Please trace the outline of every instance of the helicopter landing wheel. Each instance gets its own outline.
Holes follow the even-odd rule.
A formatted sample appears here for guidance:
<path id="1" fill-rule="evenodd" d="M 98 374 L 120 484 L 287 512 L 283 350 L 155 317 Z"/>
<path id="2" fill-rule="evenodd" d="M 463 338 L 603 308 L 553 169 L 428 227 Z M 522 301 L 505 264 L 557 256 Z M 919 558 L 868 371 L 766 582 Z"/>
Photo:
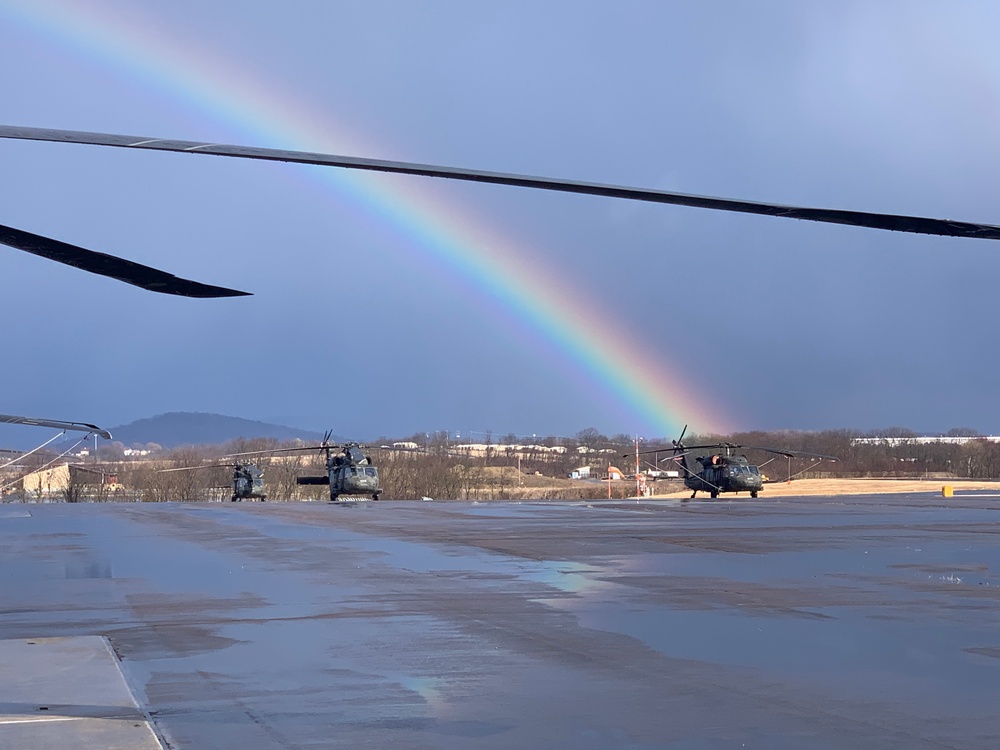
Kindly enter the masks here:
<path id="1" fill-rule="evenodd" d="M 753 498 L 757 498 L 758 496 L 758 492 L 756 491 L 751 491 L 750 495 L 752 499 Z"/>
<path id="2" fill-rule="evenodd" d="M 374 493 L 372 498 L 374 502 L 375 501 L 379 501 L 380 499 L 380 493 Z"/>
<path id="3" fill-rule="evenodd" d="M 710 496 L 712 499 L 716 499 L 718 496 L 718 491 L 715 490 L 711 491 Z"/>

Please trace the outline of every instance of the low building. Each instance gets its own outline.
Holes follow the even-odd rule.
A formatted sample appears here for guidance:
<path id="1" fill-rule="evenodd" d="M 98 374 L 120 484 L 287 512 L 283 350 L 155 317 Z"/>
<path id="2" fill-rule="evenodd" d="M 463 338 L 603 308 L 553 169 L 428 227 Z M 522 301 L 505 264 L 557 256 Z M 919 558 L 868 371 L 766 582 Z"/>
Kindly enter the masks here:
<path id="1" fill-rule="evenodd" d="M 915 436 L 911 437 L 855 437 L 850 440 L 850 446 L 863 445 L 883 445 L 892 447 L 899 446 L 941 444 L 964 445 L 969 443 L 980 442 L 1000 443 L 1000 436 Z"/>
<path id="2" fill-rule="evenodd" d="M 38 499 L 57 498 L 69 498 L 73 493 L 73 488 L 79 488 L 87 495 L 99 490 L 112 490 L 120 488 L 117 474 L 99 469 L 70 464 L 61 465 L 38 470 L 25 475 L 21 481 L 24 492 Z"/>

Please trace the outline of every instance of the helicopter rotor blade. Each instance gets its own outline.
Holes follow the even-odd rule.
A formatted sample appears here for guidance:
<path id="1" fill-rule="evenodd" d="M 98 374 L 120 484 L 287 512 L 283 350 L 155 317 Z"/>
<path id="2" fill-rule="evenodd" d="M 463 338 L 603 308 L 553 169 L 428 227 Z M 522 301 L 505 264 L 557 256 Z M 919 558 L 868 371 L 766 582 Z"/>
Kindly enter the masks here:
<path id="1" fill-rule="evenodd" d="M 460 450 L 441 448 L 416 448 L 386 445 L 379 445 L 377 450 L 393 453 L 400 453 L 425 456 L 429 458 L 436 457 L 441 457 L 461 459 L 473 458 L 472 449 Z M 625 454 L 626 458 L 635 454 Z"/>
<path id="2" fill-rule="evenodd" d="M 829 455 L 783 449 L 739 444 L 725 443 L 718 446 L 732 449 L 751 450 L 757 450 L 771 453 L 791 458 L 796 457 L 810 457 L 838 461 L 837 457 Z M 711 447 L 709 446 L 700 446 L 703 447 Z"/>
<path id="3" fill-rule="evenodd" d="M 106 440 L 112 440 L 110 432 L 92 424 L 78 422 L 42 419 L 11 415 L 0 415 L 0 423 L 17 424 L 32 426 L 48 427 L 63 430 L 69 430 L 93 433 Z"/>
<path id="4" fill-rule="evenodd" d="M 676 446 L 682 446 L 683 442 L 684 434 L 685 436 L 688 426 L 686 423 L 683 428 L 679 438 L 672 443 Z"/>
<path id="5" fill-rule="evenodd" d="M 56 142 L 201 154 L 405 174 L 487 183 L 625 199 L 856 226 L 885 230 L 969 238 L 1000 239 L 1000 226 L 970 222 L 871 212 L 778 205 L 754 201 L 693 195 L 650 189 L 413 163 L 334 155 L 321 153 L 120 135 L 14 126 L 0 126 L 0 138 Z"/>
<path id="6" fill-rule="evenodd" d="M 691 454 L 691 451 L 686 450 L 682 452 L 676 452 L 670 455 L 664 457 L 660 459 L 658 459 L 660 463 L 667 461 L 674 461 L 679 462 L 683 458 Z"/>
<path id="7" fill-rule="evenodd" d="M 198 298 L 211 298 L 247 296 L 251 293 L 201 283 L 178 277 L 173 274 L 115 256 L 91 250 L 5 225 L 0 225 L 0 242 L 11 247 L 95 274 L 112 278 L 151 291 L 167 294 Z"/>
<path id="8" fill-rule="evenodd" d="M 185 471 L 203 470 L 217 468 L 234 468 L 238 464 L 230 463 L 218 463 L 214 464 L 208 464 L 200 466 L 188 467 L 180 467 L 157 470 L 157 473 L 163 473 Z"/>
<path id="9" fill-rule="evenodd" d="M 333 434 L 332 430 L 328 430 L 324 435 L 323 441 L 317 445 L 312 445 L 296 447 L 268 449 L 236 453 L 230 454 L 226 454 L 225 458 L 234 458 L 243 456 L 260 455 L 266 455 L 278 453 L 291 452 L 329 451 L 337 450 L 344 447 L 338 444 L 331 444 L 329 441 Z M 358 444 L 358 447 L 365 447 Z"/>
<path id="10" fill-rule="evenodd" d="M 772 450 L 772 452 L 776 452 L 789 457 L 806 457 L 822 459 L 839 462 L 839 458 L 835 456 L 823 454 L 818 454 L 809 452 L 795 451 L 778 451 Z"/>
<path id="11" fill-rule="evenodd" d="M 327 446 L 320 444 L 321 445 L 304 446 L 300 447 L 268 449 L 235 453 L 231 454 L 225 454 L 227 458 L 233 458 L 245 456 L 260 455 L 268 455 L 277 453 L 294 452 L 305 452 L 323 450 Z"/>
<path id="12" fill-rule="evenodd" d="M 642 455 L 654 453 L 673 451 L 676 453 L 682 451 L 686 454 L 696 449 L 715 448 L 722 448 L 727 446 L 723 443 L 696 445 L 685 445 L 680 443 L 680 441 L 673 441 L 673 445 L 650 449 L 638 452 L 638 455 Z M 636 455 L 635 453 L 625 455 Z"/>

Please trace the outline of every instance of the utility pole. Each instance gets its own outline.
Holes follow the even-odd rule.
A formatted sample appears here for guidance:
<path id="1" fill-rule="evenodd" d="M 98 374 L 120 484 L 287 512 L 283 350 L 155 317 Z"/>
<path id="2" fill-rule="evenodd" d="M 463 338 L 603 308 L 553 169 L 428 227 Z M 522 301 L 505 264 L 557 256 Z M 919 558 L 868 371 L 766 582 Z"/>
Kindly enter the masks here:
<path id="1" fill-rule="evenodd" d="M 636 492 L 636 497 L 640 497 L 640 486 L 639 471 L 640 467 L 639 450 L 639 438 L 636 434 L 635 443 L 635 470 Z"/>

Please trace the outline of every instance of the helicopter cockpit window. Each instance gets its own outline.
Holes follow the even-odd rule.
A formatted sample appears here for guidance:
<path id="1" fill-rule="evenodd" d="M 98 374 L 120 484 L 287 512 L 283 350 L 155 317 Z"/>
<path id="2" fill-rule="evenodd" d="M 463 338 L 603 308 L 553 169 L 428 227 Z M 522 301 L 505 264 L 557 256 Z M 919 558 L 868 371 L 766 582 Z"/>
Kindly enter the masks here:
<path id="1" fill-rule="evenodd" d="M 368 476 L 373 476 L 371 477 L 377 476 L 376 468 L 372 467 L 366 467 L 365 470 L 365 474 Z"/>
<path id="2" fill-rule="evenodd" d="M 750 466 L 749 469 L 750 473 L 755 475 L 759 475 L 759 471 L 757 466 Z"/>
<path id="3" fill-rule="evenodd" d="M 351 462 L 356 463 L 360 463 L 366 459 L 362 451 L 359 448 L 353 447 L 346 451 L 347 455 Z"/>

